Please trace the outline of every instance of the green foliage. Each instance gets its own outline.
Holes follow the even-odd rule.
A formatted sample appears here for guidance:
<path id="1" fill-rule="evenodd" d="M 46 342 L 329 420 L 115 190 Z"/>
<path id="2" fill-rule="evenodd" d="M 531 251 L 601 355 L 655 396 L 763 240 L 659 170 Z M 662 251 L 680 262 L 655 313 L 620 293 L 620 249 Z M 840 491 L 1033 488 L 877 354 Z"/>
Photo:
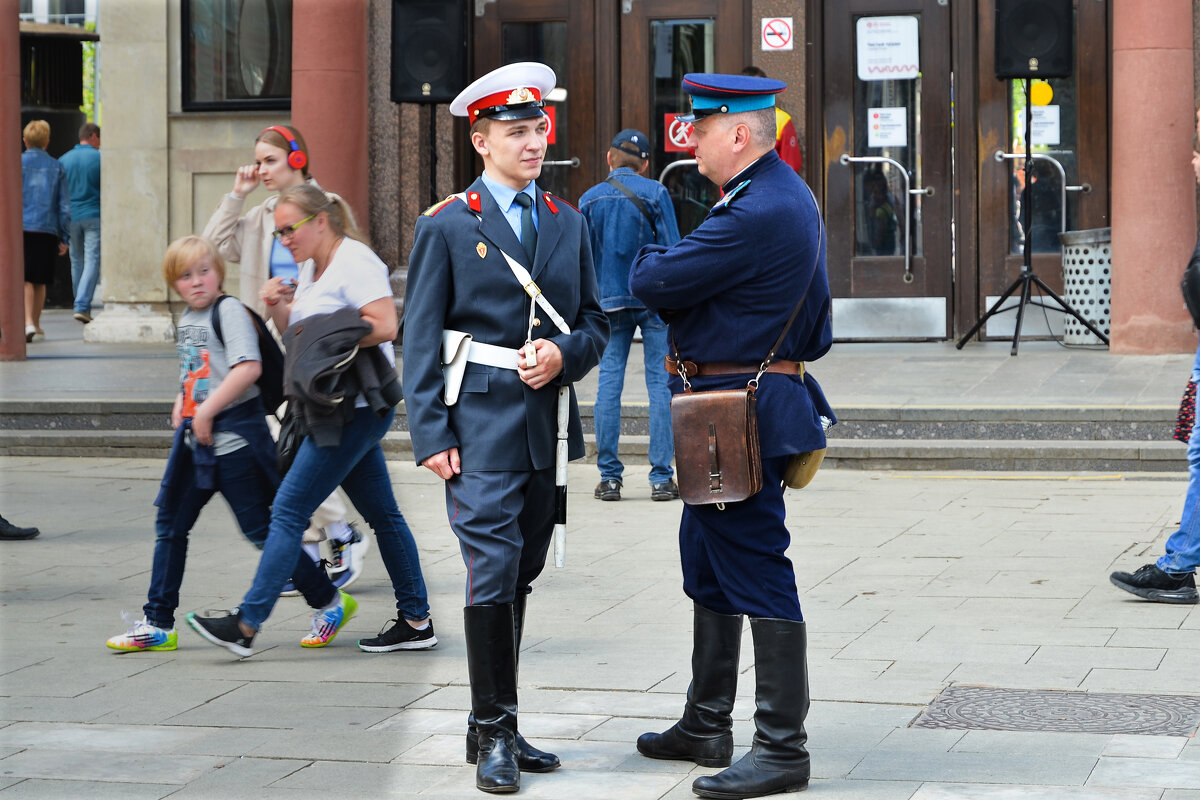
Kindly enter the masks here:
<path id="1" fill-rule="evenodd" d="M 82 48 L 83 99 L 80 109 L 85 115 L 87 120 L 100 124 L 100 109 L 96 92 L 96 56 L 97 42 L 91 41 L 83 41 Z M 84 25 L 87 31 L 95 32 L 95 22 L 88 22 Z"/>

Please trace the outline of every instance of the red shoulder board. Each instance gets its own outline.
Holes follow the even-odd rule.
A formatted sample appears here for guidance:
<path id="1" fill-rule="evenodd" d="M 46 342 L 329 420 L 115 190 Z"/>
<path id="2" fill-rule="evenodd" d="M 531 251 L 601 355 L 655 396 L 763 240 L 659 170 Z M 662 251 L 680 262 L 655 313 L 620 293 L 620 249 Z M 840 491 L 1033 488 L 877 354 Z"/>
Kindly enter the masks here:
<path id="1" fill-rule="evenodd" d="M 482 211 L 481 197 L 479 193 L 475 192 L 466 192 L 467 202 L 469 209 L 476 213 L 481 213 Z"/>
<path id="2" fill-rule="evenodd" d="M 429 207 L 423 214 L 424 216 L 433 217 L 449 204 L 455 200 L 455 196 L 451 195 L 445 199 Z"/>
<path id="3" fill-rule="evenodd" d="M 545 192 L 543 196 L 547 206 L 551 211 L 552 213 L 557 214 L 558 210 L 555 204 L 555 201 L 560 202 L 579 213 L 578 208 L 562 198 L 551 195 L 549 192 Z"/>

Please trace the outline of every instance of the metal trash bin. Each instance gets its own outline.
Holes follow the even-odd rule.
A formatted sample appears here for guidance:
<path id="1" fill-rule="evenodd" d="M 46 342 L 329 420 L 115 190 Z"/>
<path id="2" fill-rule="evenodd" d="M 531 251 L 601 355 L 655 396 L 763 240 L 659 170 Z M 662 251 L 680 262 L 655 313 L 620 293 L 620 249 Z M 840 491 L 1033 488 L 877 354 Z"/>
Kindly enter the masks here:
<path id="1" fill-rule="evenodd" d="M 1110 336 L 1111 310 L 1111 227 L 1063 232 L 1058 235 L 1062 245 L 1063 297 L 1069 305 L 1107 336 Z M 1064 343 L 1077 345 L 1103 344 L 1100 340 L 1070 314 L 1064 316 Z"/>

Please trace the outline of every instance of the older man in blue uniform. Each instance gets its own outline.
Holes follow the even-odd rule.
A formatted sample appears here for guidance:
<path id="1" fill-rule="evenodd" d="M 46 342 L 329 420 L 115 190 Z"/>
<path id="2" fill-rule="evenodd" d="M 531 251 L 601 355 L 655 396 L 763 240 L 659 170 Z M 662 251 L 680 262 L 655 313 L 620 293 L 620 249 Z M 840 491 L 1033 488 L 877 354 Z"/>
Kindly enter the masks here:
<path id="1" fill-rule="evenodd" d="M 695 364 L 689 377 L 694 390 L 745 388 L 796 310 L 796 317 L 757 390 L 758 427 L 761 441 L 763 489 L 741 503 L 684 506 L 679 533 L 684 591 L 695 603 L 692 678 L 681 720 L 665 732 L 643 734 L 636 745 L 643 755 L 729 768 L 694 781 L 692 791 L 706 798 L 754 797 L 807 788 L 810 772 L 804 723 L 809 704 L 805 627 L 788 548 L 782 481 L 790 455 L 825 446 L 823 420 L 835 419 L 817 383 L 801 364 L 822 357 L 831 346 L 830 297 L 824 263 L 822 223 L 815 199 L 797 174 L 775 152 L 774 96 L 786 87 L 779 81 L 747 76 L 687 74 L 682 86 L 692 97 L 692 140 L 700 172 L 722 188 L 722 197 L 700 226 L 672 248 L 650 245 L 642 249 L 631 271 L 631 292 L 668 321 L 673 356 Z M 751 617 L 756 673 L 756 732 L 750 752 L 731 767 L 733 711 L 743 616 Z M 671 378 L 672 393 L 683 391 L 680 377 Z"/>
<path id="2" fill-rule="evenodd" d="M 451 113 L 471 119 L 471 143 L 483 159 L 484 172 L 466 191 L 430 208 L 417 221 L 407 280 L 403 369 L 408 421 L 416 461 L 444 479 L 447 512 L 468 570 L 464 622 L 472 704 L 466 743 L 467 761 L 477 763 L 476 786 L 486 792 L 518 791 L 521 772 L 545 772 L 559 767 L 559 758 L 530 746 L 517 731 L 517 661 L 528 593 L 545 564 L 556 511 L 555 462 L 560 388 L 579 380 L 598 363 L 608 338 L 608 323 L 600 304 L 586 224 L 577 209 L 536 186 L 547 144 L 547 122 L 541 99 L 555 87 L 555 73 L 544 64 L 522 63 L 499 68 L 468 86 L 450 106 Z M 585 455 L 574 390 L 569 395 L 567 442 L 569 459 Z M 536 286 L 561 320 L 527 294 Z"/>

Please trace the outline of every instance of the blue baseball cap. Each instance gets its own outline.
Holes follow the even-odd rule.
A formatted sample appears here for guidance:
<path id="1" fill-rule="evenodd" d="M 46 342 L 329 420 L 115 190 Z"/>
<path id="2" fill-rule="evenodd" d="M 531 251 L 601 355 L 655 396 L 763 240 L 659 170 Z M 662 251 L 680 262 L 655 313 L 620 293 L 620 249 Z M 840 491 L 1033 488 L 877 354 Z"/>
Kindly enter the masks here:
<path id="1" fill-rule="evenodd" d="M 611 143 L 611 147 L 621 150 L 626 153 L 644 159 L 649 158 L 649 138 L 643 133 L 636 129 L 624 129 L 615 136 Z"/>
<path id="2" fill-rule="evenodd" d="M 685 75 L 681 84 L 683 90 L 691 96 L 692 108 L 690 113 L 676 116 L 680 121 L 693 122 L 697 119 L 719 113 L 738 113 L 775 107 L 775 95 L 786 88 L 786 83 L 774 79 L 736 74 L 702 73 L 690 73 Z"/>

